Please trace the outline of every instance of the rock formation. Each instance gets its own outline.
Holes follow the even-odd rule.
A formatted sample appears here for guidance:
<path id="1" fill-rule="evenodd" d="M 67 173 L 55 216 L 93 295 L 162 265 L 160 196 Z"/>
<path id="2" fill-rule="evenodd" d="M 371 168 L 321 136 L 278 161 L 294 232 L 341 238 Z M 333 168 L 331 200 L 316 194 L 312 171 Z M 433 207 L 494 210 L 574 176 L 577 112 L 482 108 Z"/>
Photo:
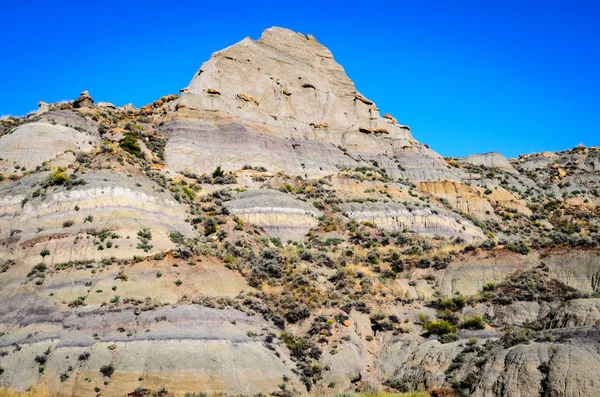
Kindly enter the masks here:
<path id="1" fill-rule="evenodd" d="M 600 148 L 579 147 L 556 153 L 534 153 L 509 160 L 497 153 L 445 159 L 415 139 L 413 132 L 388 113 L 381 116 L 374 102 L 360 93 L 330 52 L 312 36 L 272 27 L 257 40 L 247 39 L 216 53 L 203 64 L 180 95 L 166 95 L 140 108 L 93 101 L 85 90 L 75 102 L 43 104 L 28 117 L 0 119 L 0 387 L 17 392 L 47 390 L 55 396 L 140 396 L 195 393 L 255 395 L 330 394 L 376 387 L 388 391 L 423 391 L 435 396 L 595 396 L 600 384 L 600 248 Z"/>

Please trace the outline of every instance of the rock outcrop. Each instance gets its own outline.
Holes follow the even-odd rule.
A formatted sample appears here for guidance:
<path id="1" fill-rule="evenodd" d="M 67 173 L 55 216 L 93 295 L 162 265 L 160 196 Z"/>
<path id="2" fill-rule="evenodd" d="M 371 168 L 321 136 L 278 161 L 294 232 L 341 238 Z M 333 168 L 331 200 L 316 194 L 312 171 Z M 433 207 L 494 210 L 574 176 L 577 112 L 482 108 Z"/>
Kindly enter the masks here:
<path id="1" fill-rule="evenodd" d="M 497 152 L 490 152 L 492 153 L 478 154 L 473 154 L 466 157 L 462 159 L 463 162 L 474 165 L 478 166 L 482 166 L 491 169 L 496 169 L 501 170 L 505 172 L 514 174 L 518 174 L 518 173 L 505 157 L 501 154 Z"/>
<path id="2" fill-rule="evenodd" d="M 419 390 L 437 396 L 592 396 L 600 385 L 600 248 L 600 148 L 578 147 L 561 152 L 531 154 L 508 160 L 497 153 L 445 159 L 414 138 L 412 131 L 389 114 L 380 115 L 374 101 L 361 94 L 329 51 L 312 36 L 272 27 L 257 40 L 248 38 L 211 56 L 179 95 L 165 95 L 140 108 L 93 101 L 85 90 L 75 102 L 41 103 L 30 116 L 0 118 L 0 387 L 18 392 L 47 390 L 55 396 L 141 396 L 195 393 L 234 395 L 326 395 L 373 388 L 389 391 Z"/>
<path id="3" fill-rule="evenodd" d="M 360 222 L 369 222 L 385 229 L 396 230 L 402 230 L 406 229 L 419 234 L 432 236 L 437 235 L 449 237 L 454 237 L 461 236 L 468 240 L 476 240 L 484 238 L 482 231 L 469 222 L 453 216 L 449 213 L 438 211 L 420 207 L 414 208 L 398 203 L 344 203 L 340 207 L 347 216 Z"/>
<path id="4" fill-rule="evenodd" d="M 191 156 L 203 157 L 195 146 L 203 147 L 208 144 L 221 155 L 220 163 L 226 169 L 237 169 L 241 158 L 246 156 L 255 161 L 252 165 L 263 166 L 274 171 L 283 170 L 294 175 L 323 176 L 333 169 L 354 166 L 359 158 L 381 162 L 388 173 L 393 177 L 406 176 L 416 180 L 458 179 L 458 173 L 449 169 L 441 157 L 414 139 L 407 127 L 399 125 L 390 118 L 382 118 L 373 102 L 362 96 L 329 51 L 311 36 L 305 36 L 282 28 L 272 28 L 265 31 L 259 40 L 246 39 L 213 55 L 198 71 L 173 108 L 181 106 L 175 115 L 199 118 L 216 121 L 216 125 L 208 128 L 200 124 L 195 128 L 201 130 L 220 130 L 221 141 L 208 140 L 204 134 L 194 134 L 193 141 L 185 145 Z M 179 157 L 181 149 L 169 147 L 167 157 Z M 233 152 L 238 144 L 248 149 Z M 236 124 L 222 125 L 222 119 Z"/>
<path id="5" fill-rule="evenodd" d="M 82 92 L 81 92 L 80 96 L 78 99 L 73 102 L 73 107 L 76 108 L 88 108 L 94 105 L 94 101 L 89 95 L 88 91 L 86 90 Z"/>
<path id="6" fill-rule="evenodd" d="M 91 151 L 99 141 L 99 137 L 91 132 L 82 131 L 60 125 L 39 122 L 25 124 L 17 128 L 11 133 L 0 137 L 0 172 L 7 174 L 18 173 L 23 169 L 32 170 L 46 162 L 51 160 L 67 151 Z"/>
<path id="7" fill-rule="evenodd" d="M 287 194 L 273 190 L 255 190 L 238 194 L 235 198 L 226 204 L 232 213 L 238 216 L 245 222 L 260 226 L 267 231 L 269 235 L 279 238 L 285 242 L 289 240 L 302 241 L 308 231 L 318 223 L 317 219 L 323 214 L 311 204 L 297 200 Z"/>

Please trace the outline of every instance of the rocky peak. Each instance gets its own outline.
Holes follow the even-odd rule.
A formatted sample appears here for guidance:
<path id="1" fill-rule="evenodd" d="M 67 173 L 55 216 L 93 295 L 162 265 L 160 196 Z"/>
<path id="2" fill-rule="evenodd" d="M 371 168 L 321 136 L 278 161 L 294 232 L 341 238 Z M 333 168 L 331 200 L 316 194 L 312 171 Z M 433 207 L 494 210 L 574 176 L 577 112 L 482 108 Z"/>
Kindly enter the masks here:
<path id="1" fill-rule="evenodd" d="M 236 44 L 214 54 L 198 71 L 187 88 L 182 90 L 181 105 L 200 110 L 216 111 L 223 115 L 232 116 L 244 124 L 259 127 L 266 127 L 277 132 L 295 130 L 305 134 L 315 130 L 342 131 L 354 131 L 372 135 L 381 135 L 413 142 L 409 128 L 399 125 L 393 117 L 381 118 L 375 103 L 360 94 L 341 66 L 335 61 L 331 52 L 311 35 L 303 35 L 287 29 L 274 27 L 264 31 L 259 41 L 247 38 Z"/>

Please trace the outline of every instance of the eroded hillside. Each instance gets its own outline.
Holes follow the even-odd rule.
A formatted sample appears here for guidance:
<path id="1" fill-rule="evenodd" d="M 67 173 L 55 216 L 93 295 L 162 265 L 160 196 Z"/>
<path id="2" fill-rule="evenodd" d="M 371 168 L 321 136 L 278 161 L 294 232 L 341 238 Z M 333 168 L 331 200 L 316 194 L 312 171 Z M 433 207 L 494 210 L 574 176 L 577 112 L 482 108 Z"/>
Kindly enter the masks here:
<path id="1" fill-rule="evenodd" d="M 95 102 L 86 91 L 75 102 L 45 104 L 27 117 L 0 119 L 0 387 L 18 391 L 41 388 L 60 396 L 109 396 L 196 393 L 256 394 L 333 393 L 372 386 L 397 391 L 422 390 L 437 395 L 514 396 L 594 396 L 600 386 L 600 148 L 577 147 L 563 152 L 524 155 L 510 160 L 497 153 L 445 159 L 413 138 L 410 129 L 388 114 L 381 116 L 374 102 L 361 95 L 329 51 L 312 37 L 273 27 L 256 40 L 247 39 L 213 55 L 196 73 L 188 87 L 140 108 Z"/>

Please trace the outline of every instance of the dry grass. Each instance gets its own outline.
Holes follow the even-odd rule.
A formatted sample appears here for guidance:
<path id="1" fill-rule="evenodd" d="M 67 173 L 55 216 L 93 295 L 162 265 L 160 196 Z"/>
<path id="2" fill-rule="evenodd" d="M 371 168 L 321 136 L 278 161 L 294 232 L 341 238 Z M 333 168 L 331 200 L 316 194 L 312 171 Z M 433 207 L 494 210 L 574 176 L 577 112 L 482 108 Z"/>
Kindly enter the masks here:
<path id="1" fill-rule="evenodd" d="M 424 253 L 420 257 L 426 258 L 430 260 L 437 256 L 438 257 L 443 258 L 450 254 L 454 252 L 454 253 L 459 252 L 465 248 L 466 244 L 457 244 L 449 243 L 438 246 L 435 246 L 430 250 Z"/>
<path id="2" fill-rule="evenodd" d="M 262 283 L 261 290 L 264 294 L 274 296 L 278 296 L 282 294 L 284 290 L 283 286 L 272 286 L 266 283 Z"/>
<path id="3" fill-rule="evenodd" d="M 51 397 L 54 395 L 45 387 L 41 387 L 37 389 L 32 389 L 28 391 L 24 392 L 17 392 L 4 389 L 0 389 L 0 397 Z"/>

